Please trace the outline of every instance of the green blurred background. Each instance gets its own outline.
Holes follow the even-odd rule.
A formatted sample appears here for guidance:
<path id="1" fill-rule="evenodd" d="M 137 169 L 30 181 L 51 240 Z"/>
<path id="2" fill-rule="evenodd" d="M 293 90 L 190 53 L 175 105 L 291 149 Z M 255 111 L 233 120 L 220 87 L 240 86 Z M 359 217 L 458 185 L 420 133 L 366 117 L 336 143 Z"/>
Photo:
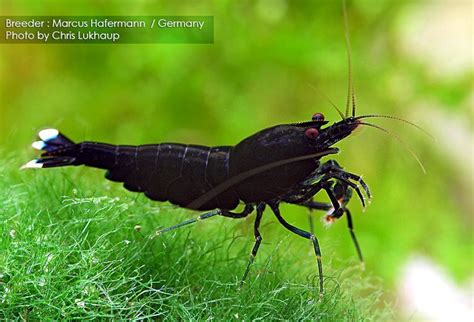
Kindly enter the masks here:
<path id="1" fill-rule="evenodd" d="M 328 96 L 343 109 L 345 105 L 348 68 L 341 3 L 337 1 L 305 1 L 262 0 L 256 1 L 155 2 L 151 1 L 2 1 L 0 9 L 3 15 L 214 15 L 215 43 L 204 45 L 177 44 L 79 45 L 0 45 L 0 146 L 2 157 L 18 157 L 18 165 L 34 156 L 29 146 L 38 130 L 48 126 L 59 128 L 74 140 L 91 140 L 125 144 L 157 143 L 166 141 L 211 145 L 230 145 L 263 128 L 277 124 L 309 120 L 313 112 L 323 112 L 328 120 L 338 120 L 337 113 L 318 91 Z M 362 1 L 350 1 L 347 5 L 353 62 L 353 74 L 360 114 L 376 113 L 400 116 L 427 129 L 437 139 L 433 140 L 405 124 L 386 120 L 371 120 L 395 133 L 410 144 L 423 161 L 427 174 L 423 173 L 406 149 L 395 140 L 369 127 L 337 145 L 342 151 L 336 158 L 346 169 L 362 175 L 373 191 L 373 201 L 364 214 L 355 200 L 351 202 L 358 237 L 366 259 L 367 274 L 379 278 L 389 297 L 396 298 L 406 264 L 413 257 L 422 256 L 441 268 L 461 288 L 473 278 L 473 172 L 472 5 L 468 2 L 416 1 Z M 342 267 L 356 264 L 356 258 L 344 220 L 327 229 L 316 226 L 325 258 Z M 114 192 L 99 189 L 104 182 L 98 172 L 85 169 L 70 169 L 71 178 L 96 185 L 95 194 L 113 196 Z M 275 244 L 286 234 L 268 214 L 264 228 L 265 242 Z M 306 210 L 293 206 L 283 206 L 283 212 L 290 222 L 307 228 L 308 222 Z M 251 237 L 252 219 L 242 223 Z M 314 260 L 302 258 L 295 266 Z"/>

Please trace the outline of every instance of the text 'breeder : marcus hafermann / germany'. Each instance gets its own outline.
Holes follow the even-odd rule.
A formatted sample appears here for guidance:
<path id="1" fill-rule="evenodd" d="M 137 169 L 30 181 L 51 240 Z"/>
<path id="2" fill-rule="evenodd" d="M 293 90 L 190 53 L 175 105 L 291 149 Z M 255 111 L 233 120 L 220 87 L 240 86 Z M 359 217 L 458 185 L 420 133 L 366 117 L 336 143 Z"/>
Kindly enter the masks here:
<path id="1" fill-rule="evenodd" d="M 146 20 L 134 19 L 118 19 L 110 20 L 106 18 L 94 18 L 87 20 L 77 19 L 69 19 L 65 17 L 63 18 L 52 18 L 51 21 L 35 19 L 22 20 L 8 19 L 5 20 L 5 27 L 10 28 L 47 28 L 51 27 L 56 28 L 147 28 Z M 194 28 L 201 29 L 204 27 L 205 21 L 201 20 L 184 20 L 178 19 L 152 18 L 150 28 Z"/>

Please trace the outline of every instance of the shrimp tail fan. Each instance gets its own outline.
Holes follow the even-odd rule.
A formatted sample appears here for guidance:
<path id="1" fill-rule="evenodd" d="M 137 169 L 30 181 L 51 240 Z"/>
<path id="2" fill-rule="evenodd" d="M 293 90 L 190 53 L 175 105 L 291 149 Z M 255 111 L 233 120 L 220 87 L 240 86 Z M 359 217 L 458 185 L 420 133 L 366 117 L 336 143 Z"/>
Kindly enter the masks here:
<path id="1" fill-rule="evenodd" d="M 37 150 L 43 151 L 43 152 L 40 158 L 32 160 L 23 165 L 20 169 L 35 168 L 43 168 L 58 167 L 70 165 L 76 165 L 77 145 L 71 140 L 57 130 L 50 128 L 39 131 L 38 136 L 40 140 L 33 142 L 32 147 Z"/>

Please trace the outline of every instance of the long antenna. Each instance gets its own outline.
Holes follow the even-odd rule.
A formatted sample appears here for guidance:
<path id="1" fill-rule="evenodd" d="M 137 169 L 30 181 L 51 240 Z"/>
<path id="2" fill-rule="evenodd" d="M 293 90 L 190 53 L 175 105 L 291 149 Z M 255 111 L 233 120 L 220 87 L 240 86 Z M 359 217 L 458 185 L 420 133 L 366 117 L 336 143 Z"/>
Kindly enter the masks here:
<path id="1" fill-rule="evenodd" d="M 356 119 L 375 118 L 384 118 L 396 120 L 410 125 L 422 132 L 429 137 L 434 140 L 436 140 L 434 136 L 424 129 L 416 124 L 407 120 L 397 117 L 389 115 L 374 114 L 370 114 L 368 115 L 363 115 L 356 117 Z"/>
<path id="2" fill-rule="evenodd" d="M 349 113 L 349 109 L 350 101 L 352 102 L 352 117 L 355 117 L 356 107 L 356 101 L 355 92 L 353 84 L 352 73 L 352 61 L 351 48 L 349 34 L 348 22 L 346 5 L 346 1 L 343 0 L 343 13 L 344 19 L 345 35 L 346 47 L 348 58 L 348 90 L 346 103 L 346 107 L 345 116 L 347 117 Z"/>
<path id="3" fill-rule="evenodd" d="M 317 91 L 317 93 L 325 98 L 333 107 L 338 113 L 342 119 L 343 120 L 345 119 L 344 115 L 342 112 L 332 100 L 325 94 L 321 91 L 315 86 L 310 83 L 307 84 L 316 91 Z"/>
<path id="4" fill-rule="evenodd" d="M 426 174 L 426 170 L 418 156 L 415 153 L 411 147 L 403 140 L 398 136 L 391 132 L 379 126 L 369 123 L 363 122 L 359 122 L 359 124 L 364 125 L 375 128 L 391 136 L 397 140 L 415 159 L 421 168 L 424 174 Z"/>

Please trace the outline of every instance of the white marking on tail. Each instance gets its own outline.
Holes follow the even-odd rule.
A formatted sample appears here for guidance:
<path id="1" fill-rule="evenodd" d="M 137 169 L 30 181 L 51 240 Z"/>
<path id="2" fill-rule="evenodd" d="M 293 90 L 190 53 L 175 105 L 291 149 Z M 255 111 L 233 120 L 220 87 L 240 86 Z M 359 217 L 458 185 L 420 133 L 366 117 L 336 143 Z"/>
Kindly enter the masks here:
<path id="1" fill-rule="evenodd" d="M 21 170 L 31 168 L 42 168 L 43 166 L 43 164 L 42 163 L 38 163 L 38 160 L 35 159 L 30 161 L 25 164 L 20 168 Z"/>
<path id="2" fill-rule="evenodd" d="M 37 141 L 32 143 L 32 147 L 37 150 L 43 150 L 44 147 L 46 147 L 46 143 L 45 143 L 42 141 Z"/>
<path id="3" fill-rule="evenodd" d="M 47 142 L 54 139 L 59 135 L 59 131 L 56 129 L 44 129 L 46 130 L 41 130 L 38 134 L 39 137 L 42 141 Z"/>

